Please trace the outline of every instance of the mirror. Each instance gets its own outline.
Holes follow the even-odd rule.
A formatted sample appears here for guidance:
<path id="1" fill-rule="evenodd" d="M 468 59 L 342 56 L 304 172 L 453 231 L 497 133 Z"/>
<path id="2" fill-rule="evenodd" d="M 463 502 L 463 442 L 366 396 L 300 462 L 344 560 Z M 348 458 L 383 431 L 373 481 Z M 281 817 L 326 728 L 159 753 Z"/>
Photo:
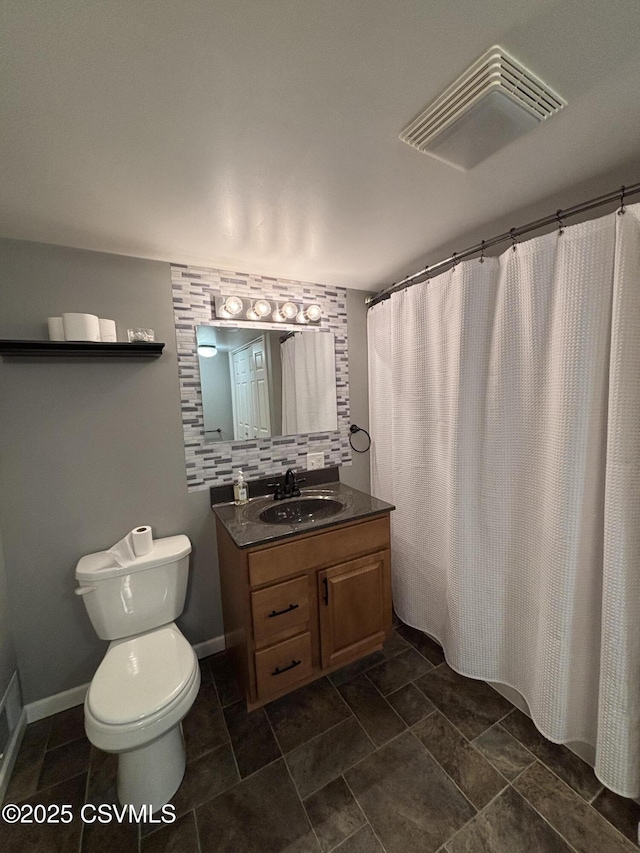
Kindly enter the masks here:
<path id="1" fill-rule="evenodd" d="M 209 325 L 196 326 L 196 334 L 204 416 L 205 442 L 236 441 L 337 430 L 335 340 L 332 332 L 307 329 L 287 333 L 283 330 Z"/>

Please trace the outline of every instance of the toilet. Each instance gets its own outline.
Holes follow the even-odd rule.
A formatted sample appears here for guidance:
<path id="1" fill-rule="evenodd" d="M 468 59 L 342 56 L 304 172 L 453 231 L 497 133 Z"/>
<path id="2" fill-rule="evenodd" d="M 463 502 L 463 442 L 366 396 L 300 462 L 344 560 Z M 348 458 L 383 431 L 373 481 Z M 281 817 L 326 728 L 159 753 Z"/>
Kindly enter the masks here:
<path id="1" fill-rule="evenodd" d="M 145 805 L 154 813 L 169 801 L 178 788 L 184 775 L 186 759 L 181 723 L 196 698 L 200 685 L 200 671 L 195 651 L 173 622 L 184 609 L 191 544 L 187 536 L 179 535 L 155 540 L 151 552 L 134 560 L 125 568 L 118 566 L 110 552 L 104 551 L 83 556 L 76 566 L 77 594 L 81 596 L 98 637 L 112 641 L 91 682 L 84 704 L 85 728 L 88 739 L 100 750 L 118 754 L 117 789 L 120 802 L 138 808 Z"/>

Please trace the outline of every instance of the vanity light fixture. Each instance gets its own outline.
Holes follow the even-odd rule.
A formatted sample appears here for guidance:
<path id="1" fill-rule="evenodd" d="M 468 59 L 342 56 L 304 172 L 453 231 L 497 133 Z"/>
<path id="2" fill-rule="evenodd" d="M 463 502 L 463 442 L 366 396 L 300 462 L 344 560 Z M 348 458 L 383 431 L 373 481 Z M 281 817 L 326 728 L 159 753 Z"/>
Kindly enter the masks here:
<path id="1" fill-rule="evenodd" d="M 218 352 L 216 344 L 199 344 L 197 348 L 197 352 L 199 356 L 206 358 L 210 358 L 216 356 Z"/>
<path id="2" fill-rule="evenodd" d="M 234 316 L 238 315 L 243 309 L 243 301 L 240 297 L 234 296 L 230 296 L 226 298 L 223 308 L 230 315 Z"/>
<path id="3" fill-rule="evenodd" d="M 263 299 L 258 299 L 253 305 L 253 310 L 258 317 L 264 317 L 268 316 L 271 311 L 271 304 L 267 300 Z"/>
<path id="4" fill-rule="evenodd" d="M 319 304 L 315 303 L 304 304 L 300 301 L 286 300 L 282 301 L 270 300 L 263 297 L 255 298 L 248 298 L 235 295 L 221 295 L 212 297 L 217 319 L 229 321 L 233 325 L 237 325 L 247 321 L 256 322 L 267 325 L 272 323 L 285 324 L 289 326 L 314 324 L 320 325 L 322 310 Z"/>

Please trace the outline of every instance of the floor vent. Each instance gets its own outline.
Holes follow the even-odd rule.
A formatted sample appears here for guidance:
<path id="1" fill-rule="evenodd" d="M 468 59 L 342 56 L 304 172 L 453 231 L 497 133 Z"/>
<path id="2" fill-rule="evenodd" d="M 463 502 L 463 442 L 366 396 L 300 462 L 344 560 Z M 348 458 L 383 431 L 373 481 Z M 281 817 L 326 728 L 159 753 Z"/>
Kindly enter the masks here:
<path id="1" fill-rule="evenodd" d="M 400 139 L 418 150 L 461 170 L 468 170 L 519 136 L 561 110 L 567 103 L 545 83 L 499 46 L 494 46 L 485 53 L 401 132 Z"/>

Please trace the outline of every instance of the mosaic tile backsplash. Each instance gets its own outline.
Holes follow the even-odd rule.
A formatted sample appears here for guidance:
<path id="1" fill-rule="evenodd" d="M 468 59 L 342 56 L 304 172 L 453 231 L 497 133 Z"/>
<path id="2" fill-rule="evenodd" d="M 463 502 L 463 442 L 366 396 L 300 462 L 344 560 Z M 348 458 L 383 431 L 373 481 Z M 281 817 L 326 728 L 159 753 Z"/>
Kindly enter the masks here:
<path id="1" fill-rule="evenodd" d="M 241 468 L 247 480 L 284 473 L 289 468 L 306 469 L 306 452 L 324 451 L 326 466 L 351 465 L 351 454 L 348 441 L 349 405 L 346 290 L 342 288 L 208 268 L 171 264 L 171 277 L 178 360 L 188 491 L 197 491 L 232 482 Z M 338 431 L 246 441 L 205 443 L 204 423 L 195 326 L 212 323 L 212 297 L 223 293 L 251 297 L 263 296 L 273 301 L 294 300 L 319 303 L 323 311 L 321 327 L 335 333 L 335 347 Z M 257 329 L 265 324 L 255 323 Z"/>

